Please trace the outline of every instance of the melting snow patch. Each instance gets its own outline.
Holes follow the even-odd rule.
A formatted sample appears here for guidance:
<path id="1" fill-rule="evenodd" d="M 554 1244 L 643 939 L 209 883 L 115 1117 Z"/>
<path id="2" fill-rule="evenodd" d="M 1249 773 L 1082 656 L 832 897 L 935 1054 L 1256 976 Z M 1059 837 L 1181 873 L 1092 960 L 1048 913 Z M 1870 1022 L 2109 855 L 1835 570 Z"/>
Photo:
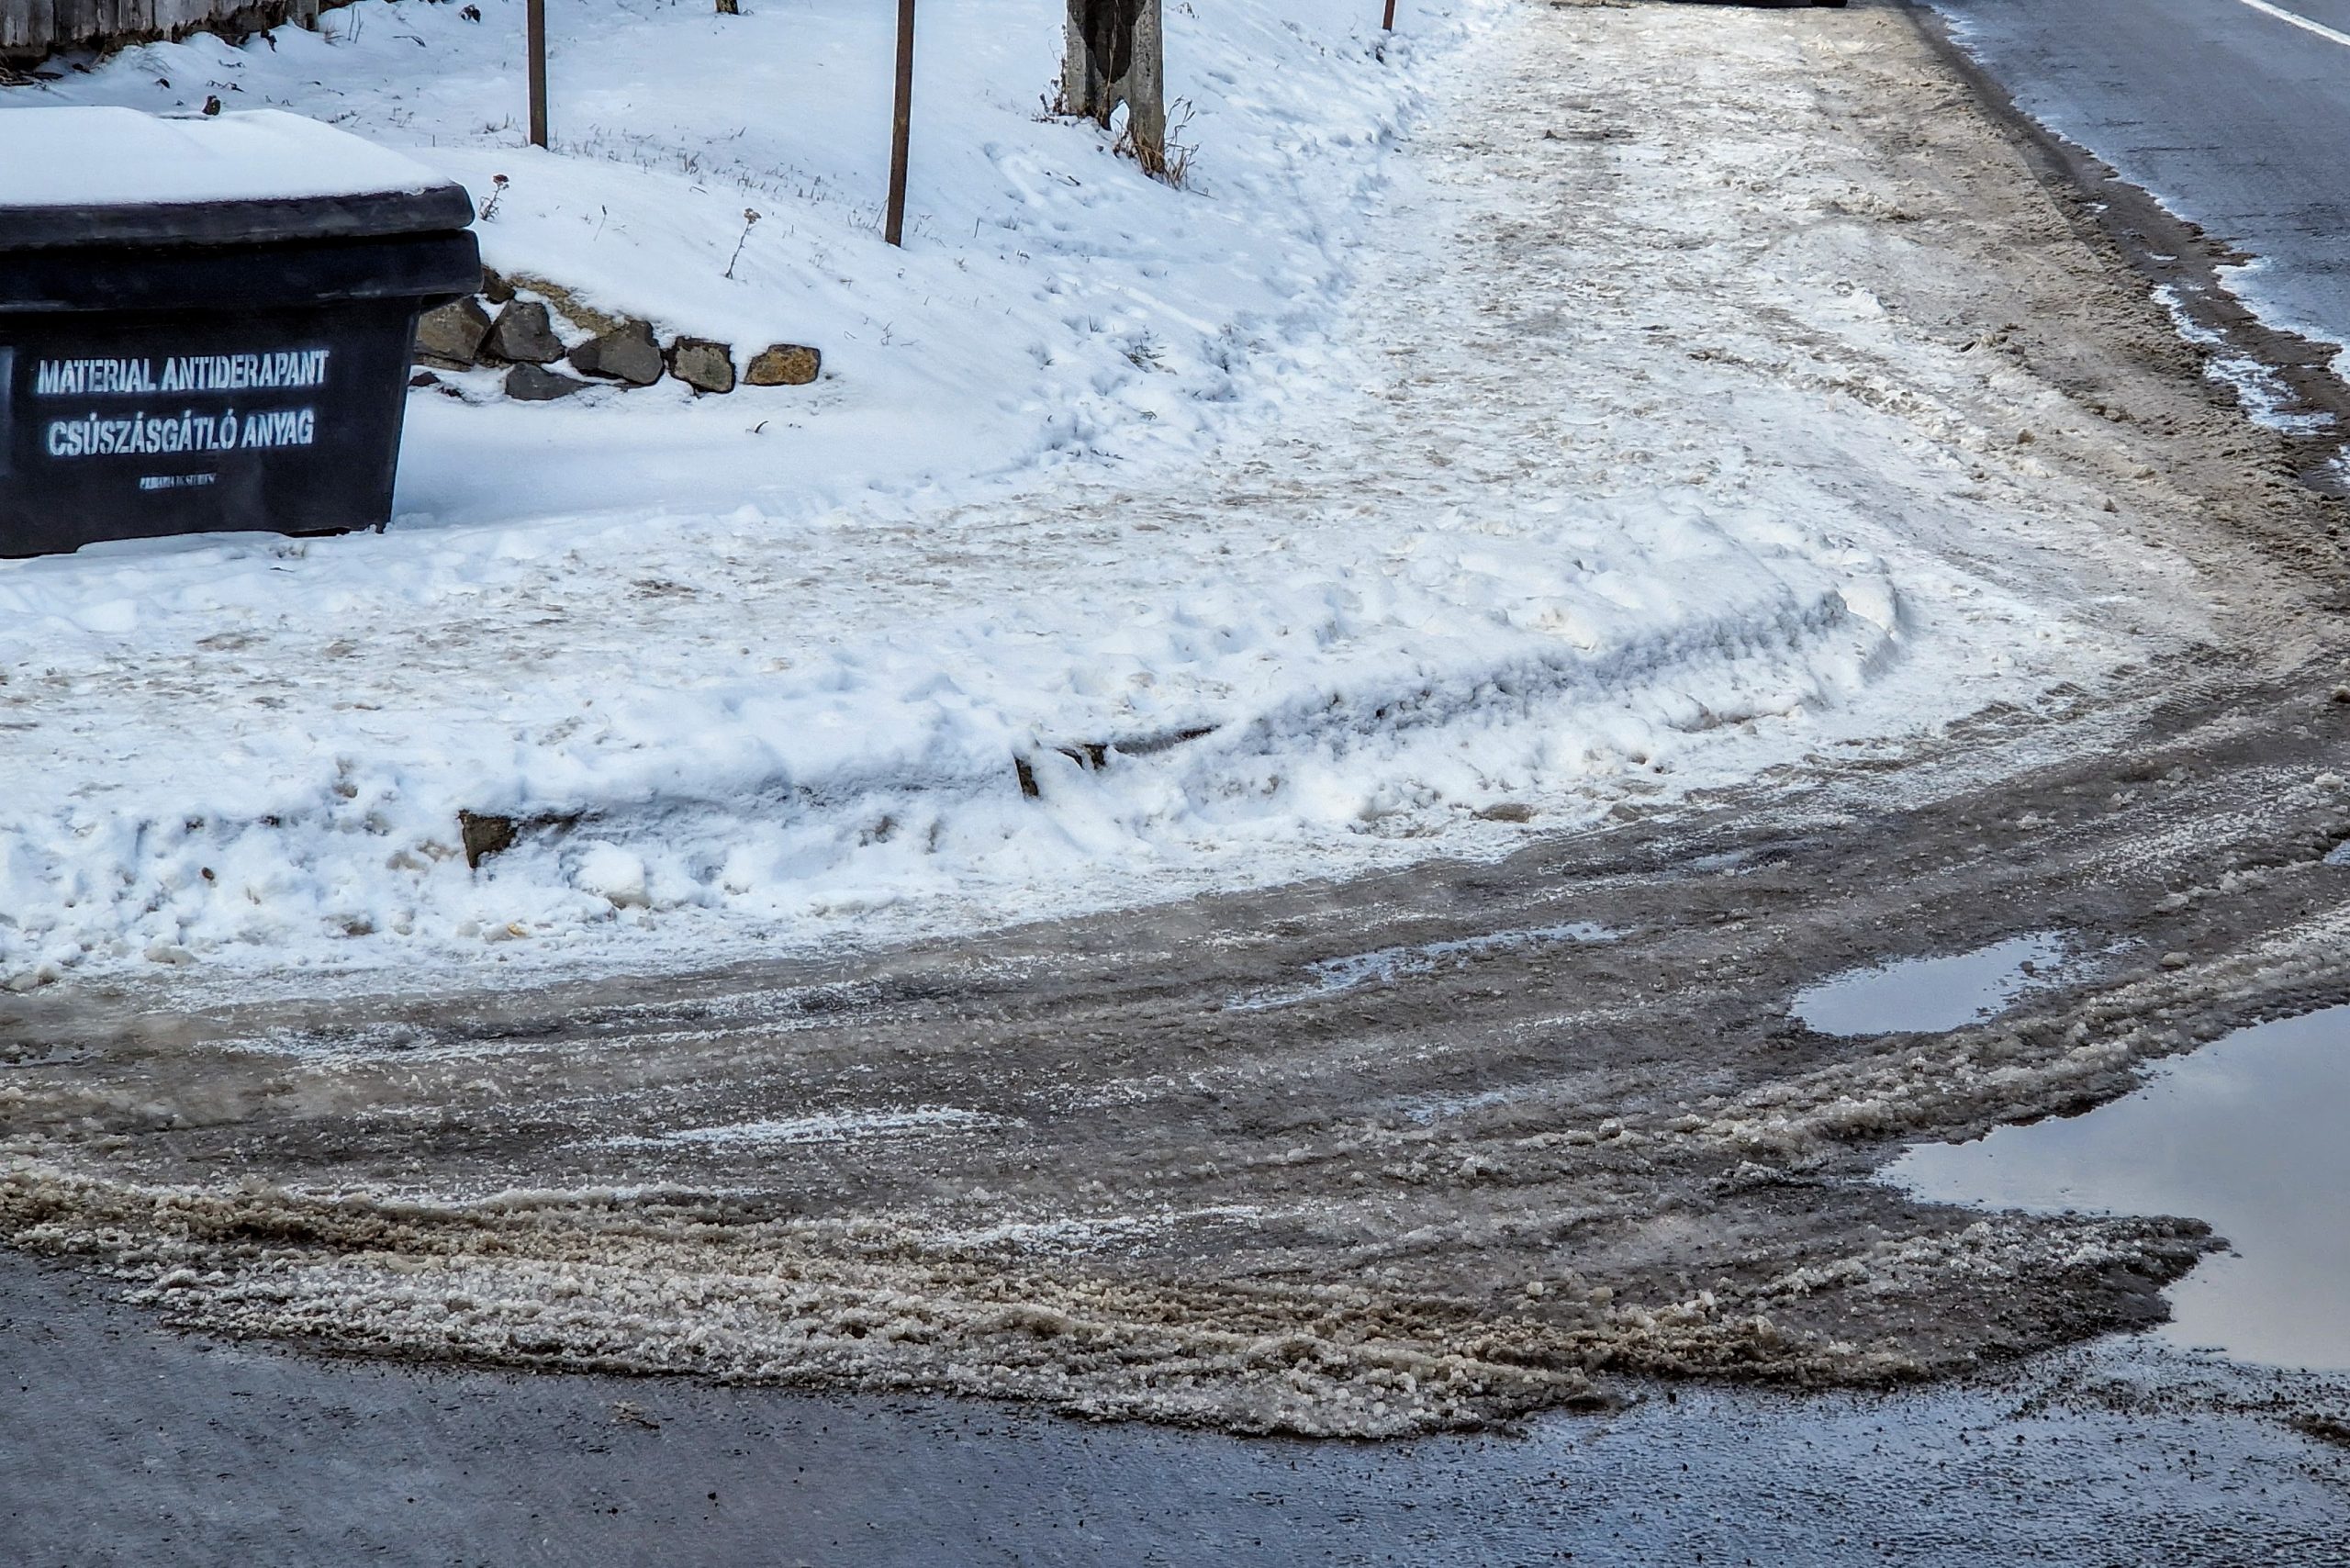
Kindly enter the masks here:
<path id="1" fill-rule="evenodd" d="M 1848 971 L 1797 993 L 1790 1011 L 1817 1033 L 1843 1036 L 1951 1030 L 1997 1016 L 2029 989 L 2053 982 L 2065 956 L 2058 935 L 2042 933 L 2018 937 L 1957 956 L 1916 959 Z"/>
<path id="2" fill-rule="evenodd" d="M 956 1107 L 923 1107 L 906 1111 L 852 1113 L 747 1122 L 684 1129 L 658 1135 L 625 1137 L 609 1141 L 629 1147 L 778 1145 L 842 1142 L 872 1137 L 977 1129 L 1001 1125 L 999 1118 Z"/>
<path id="3" fill-rule="evenodd" d="M 1249 993 L 1225 1003 L 1228 1011 L 1269 1010 L 1344 992 L 1375 981 L 1385 983 L 1461 965 L 1480 957 L 1522 947 L 1546 946 L 1565 942 L 1606 942 L 1620 934 L 1595 923 L 1577 922 L 1555 926 L 1494 933 L 1476 937 L 1393 947 L 1317 962 L 1308 969 L 1314 978 L 1305 983 Z"/>
<path id="4" fill-rule="evenodd" d="M 2274 369 L 2245 354 L 2228 351 L 2224 335 L 2199 323 L 2183 306 L 2177 287 L 2164 284 L 2154 290 L 2154 298 L 2167 310 L 2180 337 L 2208 351 L 2204 372 L 2209 378 L 2233 390 L 2244 411 L 2255 423 L 2282 433 L 2300 435 L 2319 434 L 2337 423 L 2330 412 L 2288 412 L 2299 399 Z"/>
<path id="5" fill-rule="evenodd" d="M 1227 1204 L 1203 1206 L 1180 1211 L 1166 1207 L 1155 1212 L 1102 1216 L 1073 1216 L 1060 1219 L 1007 1221 L 977 1229 L 943 1233 L 941 1244 L 970 1249 L 1008 1248 L 1016 1251 L 1058 1252 L 1096 1251 L 1135 1243 L 1182 1225 L 1253 1226 L 1261 1223 L 1265 1213 L 1261 1205 Z"/>
<path id="6" fill-rule="evenodd" d="M 2238 1360 L 2327 1371 L 2350 1370 L 2350 1230 L 2340 1220 L 2350 1189 L 2350 1143 L 2341 1126 L 2350 1098 L 2350 1008 L 2341 1007 L 2244 1029 L 2167 1067 L 2137 1092 L 2081 1116 L 1997 1130 L 1976 1143 L 1913 1147 L 1885 1174 L 1924 1198 L 2014 1208 L 2187 1215 L 2209 1221 L 2234 1249 L 2204 1261 L 2168 1292 L 2175 1316 L 2161 1336 L 2175 1345 L 2217 1350 Z"/>
<path id="7" fill-rule="evenodd" d="M 2323 465 L 2324 483 L 2337 494 L 2350 494 L 2350 451 L 2338 453 Z M 2338 374 L 2350 375 L 2350 353 L 2344 353 L 2336 363 L 2344 368 Z"/>

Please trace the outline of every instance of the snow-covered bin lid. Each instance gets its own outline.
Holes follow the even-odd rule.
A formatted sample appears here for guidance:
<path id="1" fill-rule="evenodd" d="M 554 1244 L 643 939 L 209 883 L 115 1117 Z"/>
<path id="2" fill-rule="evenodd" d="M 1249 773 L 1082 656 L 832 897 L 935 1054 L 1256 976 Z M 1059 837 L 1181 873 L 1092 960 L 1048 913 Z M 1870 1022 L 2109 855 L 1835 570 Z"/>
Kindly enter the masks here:
<path id="1" fill-rule="evenodd" d="M 118 106 L 0 108 L 0 252 L 84 246 L 218 245 L 446 231 L 466 228 L 474 213 L 464 189 L 409 159 L 318 121 L 275 109 L 172 118 Z"/>

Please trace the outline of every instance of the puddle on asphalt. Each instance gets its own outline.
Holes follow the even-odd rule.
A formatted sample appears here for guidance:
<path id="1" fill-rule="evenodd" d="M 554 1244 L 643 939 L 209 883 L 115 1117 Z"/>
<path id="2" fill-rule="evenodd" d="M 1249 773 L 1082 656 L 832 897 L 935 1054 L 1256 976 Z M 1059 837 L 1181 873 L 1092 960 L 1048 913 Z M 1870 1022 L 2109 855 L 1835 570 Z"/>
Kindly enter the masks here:
<path id="1" fill-rule="evenodd" d="M 2168 1292 L 2175 1317 L 2160 1333 L 2173 1345 L 2218 1350 L 2242 1361 L 2323 1371 L 2350 1371 L 2350 1006 L 2242 1029 L 2170 1065 L 2135 1092 L 2076 1117 L 1999 1129 L 1973 1144 L 1916 1146 L 1886 1171 L 1888 1179 L 1927 1198 L 1993 1206 L 2191 1216 L 2208 1221 L 2233 1249 L 2205 1260 Z"/>
<path id="2" fill-rule="evenodd" d="M 1952 957 L 1912 959 L 1841 973 L 1797 993 L 1790 1010 L 1807 1027 L 1820 1034 L 1847 1036 L 1911 1032 L 1939 1032 L 1963 1027 L 1998 1015 L 2029 990 L 2055 981 L 2065 958 L 2065 946 L 2059 934 L 2038 932 Z"/>
<path id="3" fill-rule="evenodd" d="M 1414 946 L 1401 946 L 1321 961 L 1308 967 L 1309 980 L 1300 984 L 1269 989 L 1236 997 L 1225 1004 L 1228 1011 L 1266 1010 L 1338 994 L 1374 982 L 1385 983 L 1460 965 L 1486 955 L 1530 946 L 1613 941 L 1621 934 L 1594 922 L 1577 922 L 1553 926 L 1498 932 L 1475 937 Z"/>

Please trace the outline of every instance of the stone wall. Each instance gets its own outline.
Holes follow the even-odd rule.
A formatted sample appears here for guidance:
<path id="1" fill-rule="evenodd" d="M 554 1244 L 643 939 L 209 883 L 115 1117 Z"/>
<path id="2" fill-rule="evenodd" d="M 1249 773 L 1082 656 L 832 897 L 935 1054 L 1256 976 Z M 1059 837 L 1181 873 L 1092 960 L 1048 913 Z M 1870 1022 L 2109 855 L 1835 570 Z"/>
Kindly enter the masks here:
<path id="1" fill-rule="evenodd" d="M 314 26 L 319 12 L 342 0 L 0 0 L 0 62 L 26 64 L 60 50 L 77 49 L 103 50 L 204 30 L 240 34 L 286 24 Z"/>

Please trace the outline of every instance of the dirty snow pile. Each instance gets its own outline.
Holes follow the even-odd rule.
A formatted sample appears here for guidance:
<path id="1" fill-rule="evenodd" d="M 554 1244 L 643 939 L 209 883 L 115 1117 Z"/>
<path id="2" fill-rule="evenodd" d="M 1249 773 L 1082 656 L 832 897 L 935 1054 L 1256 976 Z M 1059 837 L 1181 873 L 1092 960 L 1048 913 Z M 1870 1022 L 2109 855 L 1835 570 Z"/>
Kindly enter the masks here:
<path id="1" fill-rule="evenodd" d="M 955 928 L 1511 845 L 1526 834 L 2090 678 L 2120 657 L 2114 638 L 1983 574 L 1980 561 L 2051 543 L 2100 498 L 2050 475 L 1983 471 L 1984 432 L 1884 376 L 1914 350 L 1828 245 L 1834 201 L 1805 105 L 1734 51 L 1689 47 L 1684 103 L 1624 104 L 1625 129 L 1488 91 L 1530 22 L 1509 0 L 1414 0 L 1391 40 L 1370 0 L 1237 0 L 1169 7 L 1169 75 L 1192 165 L 1180 188 L 1146 178 L 1101 128 L 1052 116 L 1060 0 L 946 0 L 923 7 L 909 244 L 878 238 L 887 147 L 890 9 L 859 0 L 753 0 L 743 17 L 633 0 L 554 13 L 552 151 L 521 148 L 520 5 L 364 1 L 304 31 L 143 48 L 0 94 L 0 106 L 277 106 L 336 122 L 498 199 L 478 229 L 487 262 L 680 333 L 822 348 L 820 383 L 698 398 L 677 384 L 535 406 L 428 387 L 411 395 L 397 519 L 384 534 L 299 542 L 250 534 L 100 547 L 0 566 L 0 982 L 22 990 L 81 972 L 476 972 L 487 962 L 645 965 Z M 1595 12 L 1597 44 L 1578 71 L 1643 60 L 1684 17 Z M 459 813 L 506 823 L 512 845 L 469 866 Z M 2129 565 L 2101 558 L 2081 603 L 2121 597 Z"/>

